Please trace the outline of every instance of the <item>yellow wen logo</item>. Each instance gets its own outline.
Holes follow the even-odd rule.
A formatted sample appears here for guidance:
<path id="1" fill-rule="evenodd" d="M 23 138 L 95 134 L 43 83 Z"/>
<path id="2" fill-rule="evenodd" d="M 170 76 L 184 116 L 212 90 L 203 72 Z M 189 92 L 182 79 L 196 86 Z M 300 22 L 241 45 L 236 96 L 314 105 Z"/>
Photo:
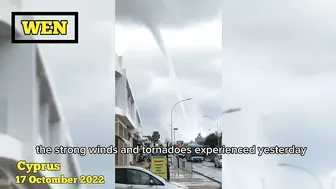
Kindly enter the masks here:
<path id="1" fill-rule="evenodd" d="M 21 23 L 23 30 L 24 35 L 67 35 L 68 20 L 22 20 Z"/>

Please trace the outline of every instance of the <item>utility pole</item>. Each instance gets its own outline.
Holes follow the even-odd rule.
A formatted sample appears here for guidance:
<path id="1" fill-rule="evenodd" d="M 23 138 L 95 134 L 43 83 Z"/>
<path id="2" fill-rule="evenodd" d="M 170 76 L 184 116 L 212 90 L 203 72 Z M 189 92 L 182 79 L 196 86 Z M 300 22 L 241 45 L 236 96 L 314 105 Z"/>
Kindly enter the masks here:
<path id="1" fill-rule="evenodd" d="M 174 104 L 173 108 L 171 110 L 170 120 L 171 134 L 171 140 L 170 138 L 172 144 L 173 142 L 173 112 L 175 108 L 178 104 L 182 102 L 191 100 L 191 98 L 186 98 L 188 99 L 181 100 Z"/>

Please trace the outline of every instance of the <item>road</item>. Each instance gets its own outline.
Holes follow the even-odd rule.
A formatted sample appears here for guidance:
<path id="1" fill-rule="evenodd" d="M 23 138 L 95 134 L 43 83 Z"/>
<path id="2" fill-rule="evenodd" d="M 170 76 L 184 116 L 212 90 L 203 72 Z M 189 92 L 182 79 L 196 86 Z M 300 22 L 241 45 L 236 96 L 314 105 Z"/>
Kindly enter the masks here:
<path id="1" fill-rule="evenodd" d="M 194 162 L 193 165 L 193 170 L 199 173 L 201 173 L 206 176 L 210 177 L 219 182 L 223 181 L 222 180 L 222 170 L 223 169 L 214 167 L 214 163 L 212 162 L 203 161 L 202 163 Z"/>

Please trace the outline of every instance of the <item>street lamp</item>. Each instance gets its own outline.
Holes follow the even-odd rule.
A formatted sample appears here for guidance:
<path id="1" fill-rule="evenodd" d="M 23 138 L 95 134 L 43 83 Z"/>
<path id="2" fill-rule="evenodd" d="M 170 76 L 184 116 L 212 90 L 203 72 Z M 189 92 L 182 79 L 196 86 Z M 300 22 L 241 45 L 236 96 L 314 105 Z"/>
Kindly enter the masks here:
<path id="1" fill-rule="evenodd" d="M 177 128 L 172 129 L 174 130 L 174 138 L 173 143 L 174 141 L 173 145 L 177 144 L 176 143 L 175 139 L 176 139 L 175 135 L 175 131 L 177 131 L 179 129 Z"/>
<path id="2" fill-rule="evenodd" d="M 178 104 L 182 102 L 191 100 L 193 98 L 186 98 L 188 99 L 181 100 L 176 103 L 175 104 L 171 110 L 171 119 L 170 123 L 171 131 L 171 142 L 173 142 L 173 112 L 175 108 Z"/>
<path id="3" fill-rule="evenodd" d="M 204 118 L 208 118 L 214 121 L 217 127 L 217 146 L 219 147 L 220 146 L 219 133 L 219 125 L 215 118 L 208 116 L 203 116 Z"/>
<path id="4" fill-rule="evenodd" d="M 233 109 L 229 109 L 221 113 L 224 114 L 233 113 L 234 112 L 241 111 L 241 109 L 239 108 L 235 108 Z"/>
<path id="5" fill-rule="evenodd" d="M 278 166 L 285 167 L 289 167 L 300 170 L 306 173 L 312 177 L 318 184 L 320 189 L 324 189 L 323 185 L 319 178 L 309 170 L 303 167 L 295 165 L 284 163 L 279 163 Z"/>
<path id="6" fill-rule="evenodd" d="M 239 108 L 231 108 L 233 109 L 229 109 L 227 110 L 222 112 L 222 115 L 236 112 L 241 111 L 241 109 Z M 223 140 L 224 142 L 223 138 L 224 140 L 223 133 L 222 135 L 222 143 L 224 143 Z M 221 127 L 223 124 L 222 119 L 221 121 Z"/>

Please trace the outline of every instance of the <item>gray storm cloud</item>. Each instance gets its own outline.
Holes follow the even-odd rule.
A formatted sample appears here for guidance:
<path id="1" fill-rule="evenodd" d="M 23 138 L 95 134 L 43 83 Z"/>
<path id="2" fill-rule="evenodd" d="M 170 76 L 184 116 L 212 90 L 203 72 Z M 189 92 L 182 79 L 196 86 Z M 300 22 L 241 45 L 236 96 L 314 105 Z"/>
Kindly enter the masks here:
<path id="1" fill-rule="evenodd" d="M 189 24 L 197 23 L 201 21 L 213 19 L 213 18 L 218 16 L 221 12 L 221 0 L 207 0 L 206 2 L 203 0 L 136 0 L 116 0 L 116 20 L 123 22 L 137 22 L 140 24 L 148 23 L 148 22 L 157 27 L 163 28 L 164 27 L 175 28 L 184 27 Z"/>

